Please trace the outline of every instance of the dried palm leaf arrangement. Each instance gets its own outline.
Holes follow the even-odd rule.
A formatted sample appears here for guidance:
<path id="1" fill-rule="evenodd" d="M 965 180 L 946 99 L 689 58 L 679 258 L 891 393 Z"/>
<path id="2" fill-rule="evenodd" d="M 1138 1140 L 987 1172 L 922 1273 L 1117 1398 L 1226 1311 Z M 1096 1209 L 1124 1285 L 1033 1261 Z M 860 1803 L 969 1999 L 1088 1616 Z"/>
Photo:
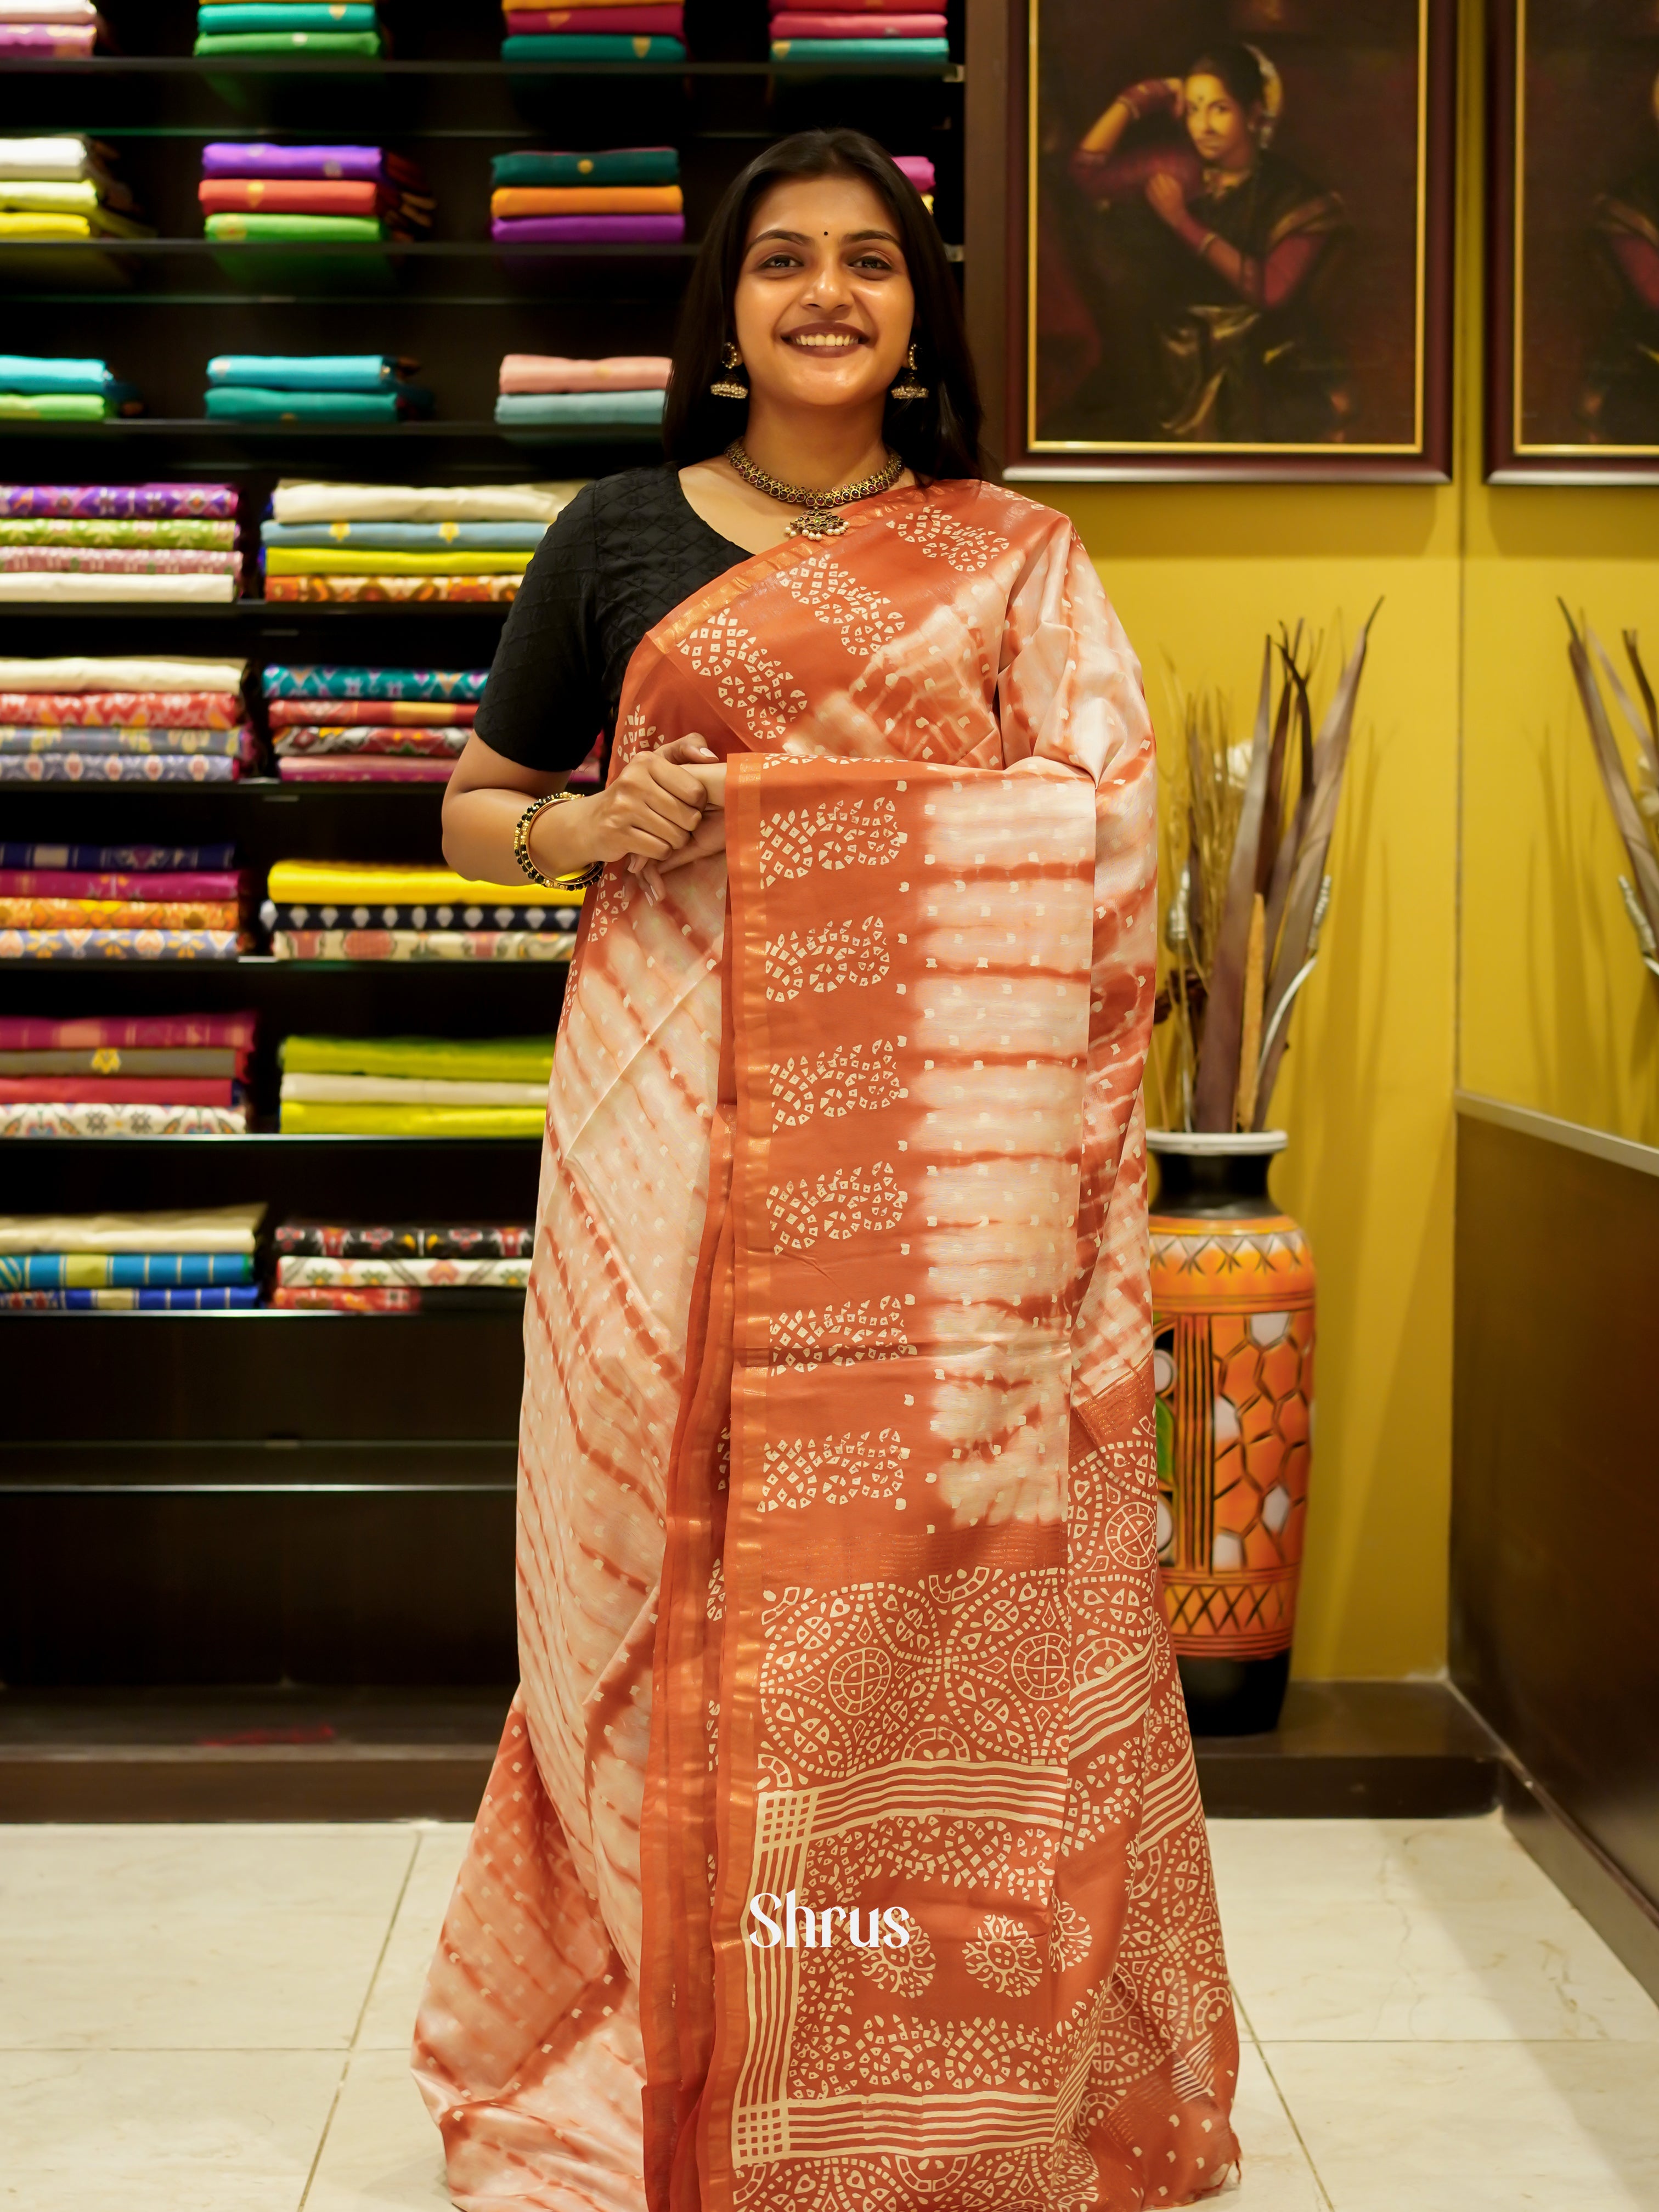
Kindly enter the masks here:
<path id="1" fill-rule="evenodd" d="M 1232 742 L 1224 699 L 1176 691 L 1182 742 L 1176 775 L 1167 781 L 1160 868 L 1165 890 L 1157 1021 L 1174 1023 L 1173 1036 L 1153 1065 L 1152 1106 L 1164 1126 L 1206 1133 L 1264 1129 L 1288 1040 L 1291 1010 L 1315 967 L 1332 884 L 1325 867 L 1337 815 L 1374 610 L 1361 630 L 1316 734 L 1309 688 L 1319 655 L 1304 625 L 1266 641 L 1254 732 L 1247 745 Z"/>
<path id="2" fill-rule="evenodd" d="M 1641 702 L 1639 712 L 1608 654 L 1586 622 L 1577 627 L 1563 603 L 1570 634 L 1569 656 L 1598 763 L 1615 822 L 1631 863 L 1631 874 L 1616 878 L 1645 966 L 1659 982 L 1659 706 L 1641 659 L 1636 632 L 1626 630 L 1621 638 Z M 1592 655 L 1634 737 L 1639 771 L 1633 790 L 1597 680 Z"/>

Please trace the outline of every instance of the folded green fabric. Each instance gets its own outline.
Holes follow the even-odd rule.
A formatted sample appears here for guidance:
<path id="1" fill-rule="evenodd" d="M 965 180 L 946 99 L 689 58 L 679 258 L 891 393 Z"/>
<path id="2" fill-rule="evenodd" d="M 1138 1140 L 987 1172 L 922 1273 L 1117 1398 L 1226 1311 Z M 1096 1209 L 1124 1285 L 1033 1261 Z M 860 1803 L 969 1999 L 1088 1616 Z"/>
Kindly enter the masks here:
<path id="1" fill-rule="evenodd" d="M 501 56 L 504 60 L 575 63 L 583 62 L 676 62 L 686 59 L 686 48 L 681 40 L 665 36 L 605 34 L 511 34 L 501 40 Z"/>
<path id="2" fill-rule="evenodd" d="M 198 35 L 191 52 L 196 58 L 232 57 L 241 54 L 281 53 L 325 58 L 338 56 L 379 56 L 382 48 L 379 32 L 333 33 L 302 32 Z"/>
<path id="3" fill-rule="evenodd" d="M 357 0 L 278 0 L 278 4 L 240 4 L 238 0 L 217 0 L 217 3 L 200 6 L 198 30 L 210 35 L 272 32 L 373 32 L 378 28 L 374 5 Z"/>
<path id="4" fill-rule="evenodd" d="M 551 1075 L 554 1042 L 550 1036 L 520 1036 L 479 1039 L 456 1039 L 427 1036 L 343 1037 L 292 1034 L 282 1041 L 278 1053 L 284 1073 L 351 1073 L 453 1079 L 544 1081 Z"/>
<path id="5" fill-rule="evenodd" d="M 403 412 L 428 412 L 433 403 L 433 393 L 421 387 L 406 386 L 387 392 L 280 391 L 251 386 L 222 386 L 210 388 L 205 395 L 205 413 L 210 419 L 253 421 L 338 421 L 395 422 Z"/>
<path id="6" fill-rule="evenodd" d="M 204 228 L 208 240 L 234 242 L 278 241 L 294 243 L 340 241 L 371 242 L 391 240 L 396 234 L 379 217 L 238 213 L 216 213 L 208 216 Z"/>
<path id="7" fill-rule="evenodd" d="M 872 64 L 908 64 L 949 62 L 949 44 L 945 39 L 826 39 L 773 40 L 770 58 L 777 62 L 855 66 L 860 74 Z"/>
<path id="8" fill-rule="evenodd" d="M 680 180 L 679 151 L 672 148 L 609 149 L 591 153 L 545 152 L 514 152 L 492 157 L 492 185 L 495 187 L 527 187 L 673 185 Z"/>
<path id="9" fill-rule="evenodd" d="M 496 399 L 495 420 L 504 426 L 534 424 L 595 427 L 655 425 L 662 421 L 665 394 L 660 391 L 620 391 L 617 392 L 500 395 Z"/>
<path id="10" fill-rule="evenodd" d="M 73 393 L 46 394 L 0 392 L 0 418 L 43 420 L 100 420 L 119 416 L 125 411 L 122 401 L 116 397 Z M 117 389 L 137 398 L 135 388 L 126 386 Z"/>

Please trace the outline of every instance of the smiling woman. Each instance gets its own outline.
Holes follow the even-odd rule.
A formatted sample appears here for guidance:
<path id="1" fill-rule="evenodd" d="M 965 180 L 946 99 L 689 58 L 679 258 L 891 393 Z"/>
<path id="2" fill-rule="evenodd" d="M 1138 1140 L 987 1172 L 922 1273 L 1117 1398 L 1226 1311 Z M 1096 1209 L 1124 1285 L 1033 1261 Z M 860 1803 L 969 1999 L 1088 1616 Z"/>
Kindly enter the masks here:
<path id="1" fill-rule="evenodd" d="M 1121 2212 L 1189 2203 L 1232 2179 L 1237 2045 L 1185 1712 L 1156 1589 L 1156 1481 L 1140 1078 L 1153 1007 L 1153 750 L 1137 663 L 1066 520 L 980 477 L 975 391 L 949 266 L 915 189 L 870 140 L 833 131 L 783 141 L 732 186 L 699 258 L 667 391 L 668 465 L 590 485 L 563 513 L 533 561 L 445 807 L 447 857 L 474 878 L 592 877 L 560 1021 L 526 1318 L 520 1488 L 520 1692 L 434 1956 L 416 2031 L 415 2073 L 445 2136 L 451 2197 L 468 2212 Z M 610 753 L 603 796 L 554 805 L 600 726 Z M 907 1931 L 903 1943 L 830 1942 L 835 1915 Z M 792 1907 L 775 1946 L 750 1942 L 756 1897 Z"/>

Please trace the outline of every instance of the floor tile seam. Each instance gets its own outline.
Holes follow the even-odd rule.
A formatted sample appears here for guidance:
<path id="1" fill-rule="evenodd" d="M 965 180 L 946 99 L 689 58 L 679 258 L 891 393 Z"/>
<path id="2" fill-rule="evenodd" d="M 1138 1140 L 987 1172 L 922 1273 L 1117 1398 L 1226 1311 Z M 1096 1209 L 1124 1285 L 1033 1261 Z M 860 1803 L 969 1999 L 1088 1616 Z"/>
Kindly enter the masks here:
<path id="1" fill-rule="evenodd" d="M 1334 2201 L 1314 2159 L 1311 2149 L 1275 2073 L 1267 2050 L 1258 2044 L 1257 2052 L 1287 2124 L 1301 2152 L 1326 2212 L 1335 2212 Z"/>
<path id="2" fill-rule="evenodd" d="M 1659 2057 L 1659 2038 L 1598 2036 L 1393 2036 L 1355 2038 L 1272 2034 L 1257 2038 L 1258 2046 L 1265 2054 L 1269 2049 L 1329 2048 L 1334 2050 L 1394 2049 L 1536 2049 L 1543 2051 L 1569 2049 L 1652 2052 Z"/>
<path id="3" fill-rule="evenodd" d="M 303 2212 L 309 2200 L 342 2100 L 375 1987 L 383 1967 L 421 1847 L 421 1836 L 417 1832 L 410 1836 L 409 1853 L 404 1873 L 367 1985 L 319 2136 L 298 2201 L 296 2212 Z"/>
<path id="4" fill-rule="evenodd" d="M 1237 2018 L 1243 2025 L 1246 2034 L 1252 2044 L 1259 2044 L 1260 2039 L 1249 2018 L 1247 2006 L 1237 1982 L 1229 1978 L 1229 1990 Z"/>

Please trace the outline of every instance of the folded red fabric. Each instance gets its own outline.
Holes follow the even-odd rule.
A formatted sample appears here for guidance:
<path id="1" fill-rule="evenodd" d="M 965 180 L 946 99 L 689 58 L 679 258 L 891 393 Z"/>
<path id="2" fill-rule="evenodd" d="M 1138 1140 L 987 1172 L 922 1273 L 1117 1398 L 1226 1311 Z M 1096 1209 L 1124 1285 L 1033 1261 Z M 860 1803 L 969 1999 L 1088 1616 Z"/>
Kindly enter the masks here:
<path id="1" fill-rule="evenodd" d="M 320 179 L 287 180 L 210 178 L 202 179 L 198 187 L 199 203 L 205 212 L 254 212 L 375 216 L 401 214 L 408 205 L 403 193 L 374 181 Z"/>
<path id="2" fill-rule="evenodd" d="M 828 39 L 848 38 L 865 40 L 880 37 L 910 39 L 945 37 L 948 20 L 943 14 L 910 15 L 865 12 L 861 13 L 785 11 L 773 15 L 770 32 L 775 38 Z"/>
<path id="3" fill-rule="evenodd" d="M 555 9 L 511 9 L 505 13 L 505 27 L 508 35 L 538 35 L 584 33 L 608 35 L 654 35 L 683 36 L 684 6 L 674 4 L 634 4 L 627 5 L 580 6 Z"/>

